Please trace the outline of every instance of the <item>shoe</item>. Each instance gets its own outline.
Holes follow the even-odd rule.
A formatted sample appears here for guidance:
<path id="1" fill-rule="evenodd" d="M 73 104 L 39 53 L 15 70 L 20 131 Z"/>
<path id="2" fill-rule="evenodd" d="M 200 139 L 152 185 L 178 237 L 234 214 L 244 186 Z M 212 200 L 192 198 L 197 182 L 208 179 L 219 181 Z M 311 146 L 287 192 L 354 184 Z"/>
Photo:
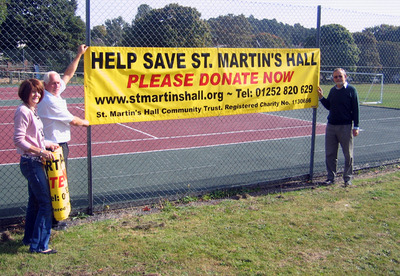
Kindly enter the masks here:
<path id="1" fill-rule="evenodd" d="M 347 187 L 352 185 L 352 183 L 349 179 L 349 181 L 345 181 L 344 183 L 344 187 Z"/>
<path id="2" fill-rule="evenodd" d="M 331 185 L 335 183 L 334 180 L 327 179 L 324 183 L 327 185 Z"/>
<path id="3" fill-rule="evenodd" d="M 66 222 L 57 222 L 57 223 L 52 225 L 52 229 L 57 231 L 61 231 L 66 230 L 68 226 Z"/>
<path id="4" fill-rule="evenodd" d="M 32 253 L 49 254 L 56 254 L 58 251 L 54 249 L 47 249 L 49 250 L 39 251 L 29 251 Z"/>
<path id="5" fill-rule="evenodd" d="M 54 249 L 47 249 L 49 250 L 41 251 L 40 251 L 36 253 L 47 254 L 56 254 L 58 251 Z"/>

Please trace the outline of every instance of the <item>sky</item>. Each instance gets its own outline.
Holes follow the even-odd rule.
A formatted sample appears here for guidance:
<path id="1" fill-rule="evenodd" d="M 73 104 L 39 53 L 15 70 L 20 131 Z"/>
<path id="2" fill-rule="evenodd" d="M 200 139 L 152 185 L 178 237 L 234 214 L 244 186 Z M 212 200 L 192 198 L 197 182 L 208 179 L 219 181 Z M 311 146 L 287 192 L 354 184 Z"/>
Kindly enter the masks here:
<path id="1" fill-rule="evenodd" d="M 254 15 L 258 19 L 266 18 L 269 19 L 275 19 L 280 22 L 292 25 L 299 23 L 303 26 L 309 28 L 316 28 L 316 22 L 317 6 L 321 5 L 321 10 L 322 25 L 335 23 L 343 25 L 352 32 L 361 31 L 366 27 L 372 27 L 382 24 L 386 24 L 400 26 L 400 0 L 201 0 L 100 0 L 91 0 L 92 13 L 91 18 L 91 27 L 103 24 L 106 19 L 113 19 L 121 15 L 126 22 L 131 23 L 136 13 L 138 6 L 145 3 L 154 8 L 161 8 L 170 3 L 177 3 L 181 5 L 194 7 L 200 11 L 204 19 L 216 17 L 230 13 L 237 15 L 242 14 L 246 16 Z M 78 14 L 85 21 L 85 6 L 86 0 L 78 0 Z M 343 14 L 343 10 L 358 12 L 354 16 L 350 13 Z M 360 13 L 369 13 L 374 15 L 372 16 L 364 15 L 360 17 Z M 273 3 L 272 7 L 263 3 Z M 244 5 L 247 1 L 250 5 Z M 308 15 L 302 17 L 302 13 Z M 285 12 L 285 9 L 291 12 Z"/>
<path id="2" fill-rule="evenodd" d="M 251 2 L 253 1 L 289 5 L 314 7 L 321 6 L 321 11 L 322 25 L 336 23 L 343 25 L 352 32 L 361 31 L 366 27 L 371 27 L 384 24 L 400 26 L 400 0 L 243 0 Z M 346 17 L 339 11 L 341 10 L 353 11 L 359 13 L 371 14 L 374 16 L 357 16 L 352 19 L 352 15 Z M 294 24 L 290 17 L 286 18 L 278 15 L 283 22 L 286 21 L 290 24 Z M 314 26 L 307 26 L 301 24 L 306 27 L 316 27 Z M 330 8 L 330 12 L 326 10 Z"/>
<path id="3" fill-rule="evenodd" d="M 322 8 L 327 7 L 335 9 L 341 9 L 352 10 L 360 12 L 364 12 L 380 14 L 399 16 L 400 18 L 400 1 L 398 0 L 302 0 L 304 1 L 296 0 L 271 0 L 267 1 L 261 0 L 257 1 L 264 2 L 277 3 L 294 5 L 315 6 L 321 5 Z M 399 17 L 399 25 L 400 23 L 400 19 Z"/>

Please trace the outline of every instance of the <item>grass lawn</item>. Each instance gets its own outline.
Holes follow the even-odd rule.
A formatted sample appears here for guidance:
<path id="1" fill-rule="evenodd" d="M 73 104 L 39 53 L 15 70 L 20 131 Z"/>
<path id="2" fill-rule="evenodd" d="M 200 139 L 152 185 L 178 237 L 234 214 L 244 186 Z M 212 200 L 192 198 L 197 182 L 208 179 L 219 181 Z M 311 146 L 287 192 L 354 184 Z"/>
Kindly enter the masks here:
<path id="1" fill-rule="evenodd" d="M 394 108 L 400 109 L 400 84 L 386 84 L 383 86 L 382 103 L 376 105 L 376 106 Z M 352 84 L 357 90 L 359 95 L 359 99 L 360 103 L 365 102 L 376 102 L 381 100 L 381 88 L 380 84 L 360 84 L 354 83 L 356 84 Z M 321 87 L 325 92 L 325 96 L 328 96 L 330 88 L 334 87 L 334 84 L 325 85 L 321 85 Z"/>

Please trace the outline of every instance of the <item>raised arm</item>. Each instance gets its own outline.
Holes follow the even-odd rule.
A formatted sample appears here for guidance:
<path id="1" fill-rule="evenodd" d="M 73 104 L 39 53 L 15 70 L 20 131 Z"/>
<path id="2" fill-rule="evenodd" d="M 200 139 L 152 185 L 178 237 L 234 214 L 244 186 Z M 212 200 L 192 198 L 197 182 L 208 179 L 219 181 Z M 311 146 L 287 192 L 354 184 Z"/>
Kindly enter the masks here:
<path id="1" fill-rule="evenodd" d="M 77 69 L 81 56 L 85 53 L 88 47 L 88 46 L 85 45 L 83 44 L 78 47 L 77 53 L 74 59 L 69 65 L 65 71 L 63 76 L 62 77 L 62 78 L 66 85 L 68 83 L 75 73 Z"/>

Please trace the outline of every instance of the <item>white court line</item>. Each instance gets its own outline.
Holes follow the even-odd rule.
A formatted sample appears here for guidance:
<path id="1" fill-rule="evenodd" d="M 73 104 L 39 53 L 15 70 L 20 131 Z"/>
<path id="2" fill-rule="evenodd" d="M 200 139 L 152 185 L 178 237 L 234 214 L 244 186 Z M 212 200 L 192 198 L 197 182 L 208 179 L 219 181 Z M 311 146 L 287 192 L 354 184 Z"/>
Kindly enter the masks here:
<path id="1" fill-rule="evenodd" d="M 155 139 L 159 139 L 158 137 L 150 134 L 146 132 L 139 130 L 135 128 L 130 127 L 121 123 L 117 123 L 117 125 L 119 125 L 128 129 L 133 130 L 142 134 L 146 135 Z"/>
<path id="2" fill-rule="evenodd" d="M 275 128 L 263 129 L 245 130 L 235 131 L 223 132 L 211 133 L 199 134 L 187 135 L 175 136 L 171 136 L 152 138 L 133 139 L 127 140 L 106 141 L 100 142 L 92 142 L 92 144 L 97 145 L 115 143 L 122 143 L 133 142 L 148 141 L 156 139 L 159 140 L 163 140 L 178 139 L 183 138 L 204 137 L 211 136 L 226 135 L 242 133 L 263 132 L 267 131 L 282 130 L 287 130 L 301 128 L 307 128 L 311 127 L 311 125 L 308 125 L 304 126 L 297 126 L 293 127 Z M 271 140 L 275 140 L 275 138 L 273 139 L 269 139 L 259 140 L 262 141 Z M 79 146 L 83 145 L 87 145 L 85 144 L 74 144 Z M 286 137 L 288 138 L 281 138 L 283 139 L 287 139 L 291 137 Z M 297 139 L 297 136 L 292 137 Z M 311 135 L 307 135 L 303 137 L 310 136 Z"/>
<path id="3" fill-rule="evenodd" d="M 238 142 L 219 144 L 208 145 L 191 147 L 175 148 L 165 149 L 151 150 L 145 151 L 120 153 L 99 155 L 93 156 L 93 158 L 114 156 L 129 155 L 135 154 L 152 153 L 156 152 L 175 151 L 183 150 L 198 149 L 205 148 L 220 147 L 232 145 L 249 144 L 262 142 L 271 141 L 276 141 L 294 139 L 306 138 L 310 136 L 308 135 L 304 135 L 306 136 L 288 137 L 284 138 L 278 137 L 280 138 L 258 140 L 250 141 Z M 316 136 L 320 136 L 325 134 L 319 134 Z"/>
<path id="4" fill-rule="evenodd" d="M 260 129 L 244 130 L 224 132 L 211 133 L 199 134 L 188 135 L 174 136 L 159 137 L 153 136 L 142 131 L 142 133 L 152 138 L 133 139 L 127 140 L 112 140 L 100 142 L 93 142 L 92 140 L 92 145 L 97 145 L 115 143 L 121 143 L 136 142 L 156 140 L 165 140 L 185 138 L 202 137 L 212 136 L 225 135 L 235 134 L 242 133 L 248 133 L 261 132 L 279 130 L 286 130 L 302 128 L 308 128 L 313 125 L 306 125 L 302 126 L 295 126 L 291 127 L 273 128 Z M 85 142 L 80 144 L 69 144 L 69 146 L 82 146 L 87 144 Z M 0 150 L 0 152 L 5 152 L 13 149 L 6 149 L 4 150 Z M 136 131 L 141 132 L 141 131 L 131 128 Z M 273 139 L 265 139 L 268 140 L 275 140 Z M 294 138 L 298 138 L 295 135 Z M 123 126 L 128 128 L 128 126 Z M 304 137 L 309 136 L 309 134 Z M 284 139 L 291 138 L 288 137 Z M 259 140 L 262 141 L 264 140 Z"/>
<path id="5" fill-rule="evenodd" d="M 0 111 L 10 111 L 8 110 L 14 111 L 16 110 L 18 106 L 2 106 L 1 108 L 0 106 Z"/>
<path id="6" fill-rule="evenodd" d="M 125 140 L 107 141 L 101 142 L 92 142 L 92 144 L 97 145 L 113 143 L 124 143 L 131 142 L 150 141 L 155 139 L 164 140 L 184 138 L 200 137 L 221 135 L 225 135 L 241 133 L 262 132 L 266 131 L 281 130 L 288 130 L 298 128 L 306 128 L 312 126 L 310 125 L 289 127 L 261 129 L 245 130 L 225 132 L 214 133 L 198 134 L 178 136 L 158 137 L 120 123 L 116 123 L 119 125 L 150 137 L 152 138 L 137 139 Z M 218 146 L 236 144 L 250 143 L 254 142 L 267 141 L 282 139 L 286 140 L 292 138 L 309 137 L 310 135 L 300 136 L 282 138 L 266 139 L 254 141 L 250 141 L 231 143 L 217 144 L 209 146 L 202 146 L 205 147 Z M 290 117 L 271 114 L 263 113 L 259 113 L 259 114 L 278 117 L 285 118 L 293 120 L 297 120 L 306 122 L 311 123 L 310 121 Z M 396 120 L 400 118 L 400 117 L 395 117 L 391 118 L 373 119 L 375 120 Z M 5 150 L 0 150 L 0 152 L 14 151 L 16 149 L 3 149 Z M 83 144 L 70 144 L 70 146 L 82 146 L 87 144 L 85 143 Z M 378 145 L 395 144 L 400 142 L 392 142 L 390 143 L 384 143 Z M 317 123 L 318 126 L 326 125 L 326 123 Z M 78 106 L 74 107 L 83 111 L 85 110 Z M 165 149 L 161 150 L 155 150 L 160 151 L 170 150 L 172 149 Z M 179 148 L 182 149 L 189 149 L 192 147 Z M 325 134 L 320 134 L 316 136 L 324 135 Z M 370 145 L 366 145 L 367 148 Z M 198 146 L 193 148 L 199 148 Z M 132 154 L 131 152 L 126 154 Z M 153 152 L 151 151 L 145 151 L 148 152 Z"/>
<path id="7" fill-rule="evenodd" d="M 264 115 L 273 116 L 275 117 L 287 119 L 299 121 L 310 123 L 312 123 L 312 121 L 308 121 L 308 120 L 296 118 L 286 116 L 271 114 L 266 113 L 262 112 L 263 113 L 258 113 Z M 316 122 L 318 123 L 316 124 L 322 124 L 320 123 Z"/>
<path id="8" fill-rule="evenodd" d="M 366 121 L 374 121 L 389 120 L 399 120 L 400 118 L 400 117 L 393 117 L 389 118 L 379 118 L 373 119 L 363 120 Z"/>
<path id="9" fill-rule="evenodd" d="M 295 120 L 307 122 L 312 123 L 312 122 L 307 120 L 296 118 L 285 116 L 278 115 L 265 113 L 258 113 L 264 115 L 279 117 L 282 118 Z M 359 120 L 362 121 L 366 121 L 364 122 L 373 121 L 392 120 L 399 120 L 400 118 L 400 117 L 390 117 L 386 118 L 377 118 L 373 119 Z M 326 123 L 318 123 L 318 122 L 316 123 L 322 125 L 320 124 L 326 125 Z"/>
<path id="10" fill-rule="evenodd" d="M 130 127 L 125 125 L 121 123 L 116 123 L 119 125 L 143 134 L 153 138 L 156 139 L 167 139 L 186 138 L 191 137 L 212 136 L 217 135 L 232 134 L 236 133 L 255 132 L 260 131 L 281 130 L 285 129 L 298 128 L 296 127 L 289 127 L 281 128 L 265 129 L 251 130 L 247 130 L 232 132 L 213 133 L 205 134 L 199 134 L 183 136 L 160 137 L 155 136 L 150 134 L 151 133 L 144 132 L 135 128 Z M 275 115 L 274 114 L 258 113 L 258 114 L 271 116 L 283 118 L 311 123 L 313 123 L 311 121 L 283 116 Z M 141 141 L 151 140 L 149 139 L 136 139 L 134 140 L 130 140 L 114 141 L 117 142 Z M 75 107 L 83 111 L 85 110 L 79 107 Z M 99 144 L 102 143 L 111 143 L 109 142 L 98 142 Z M 325 124 L 317 123 L 317 125 L 327 125 Z M 302 127 L 308 127 L 306 126 L 299 126 Z"/>
<path id="11" fill-rule="evenodd" d="M 172 151 L 186 150 L 195 149 L 208 148 L 225 146 L 232 145 L 249 144 L 270 141 L 286 140 L 293 139 L 297 139 L 311 137 L 308 135 L 303 136 L 291 137 L 281 138 L 277 138 L 265 140 L 259 140 L 240 142 L 217 144 L 201 146 L 166 149 L 153 150 L 134 152 L 130 152 L 110 154 L 98 155 L 92 156 L 92 158 L 97 158 L 117 156 L 130 155 L 159 152 Z M 359 146 L 355 146 L 355 148 L 361 148 L 374 147 L 382 145 L 400 144 L 400 140 L 398 141 L 385 143 L 365 145 Z M 18 163 L 9 163 L 5 164 L 0 164 L 0 166 L 6 166 L 20 164 Z M 69 159 L 87 159 L 86 155 L 85 157 L 81 157 L 71 158 Z M 73 144 L 69 146 L 76 146 L 85 145 L 87 144 Z M 324 133 L 322 134 L 318 134 L 315 136 L 321 136 L 325 135 Z M 322 150 L 318 150 L 315 152 L 324 152 L 323 148 Z M 152 140 L 150 139 L 142 139 L 145 140 Z"/>
<path id="12" fill-rule="evenodd" d="M 139 130 L 135 128 L 130 127 L 121 123 L 118 123 L 116 124 L 126 128 L 137 132 L 153 138 L 154 139 L 158 139 L 158 137 L 150 134 L 146 132 Z M 85 110 L 79 107 L 74 107 L 83 111 Z"/>
<path id="13" fill-rule="evenodd" d="M 248 144 L 270 141 L 286 140 L 293 139 L 295 139 L 306 138 L 310 136 L 308 135 L 304 136 L 291 137 L 283 138 L 277 138 L 265 140 L 259 140 L 240 142 L 217 144 L 200 146 L 190 147 L 177 148 L 163 149 L 153 150 L 130 152 L 120 153 L 110 154 L 98 155 L 92 156 L 92 158 L 96 158 L 109 157 L 115 156 L 132 155 L 150 153 L 159 152 L 172 151 L 187 150 L 196 149 L 207 148 L 220 147 L 233 145 Z M 8 163 L 6 164 L 0 164 L 0 166 L 4 166 L 20 164 L 18 163 Z M 70 158 L 71 159 L 85 159 L 88 157 L 84 156 L 86 157 L 82 157 Z M 319 134 L 316 136 L 320 136 L 325 134 Z M 79 144 L 73 144 L 75 145 L 69 145 L 71 146 L 75 146 Z M 81 145 L 85 145 L 87 144 L 83 144 Z"/>
<path id="14" fill-rule="evenodd" d="M 398 141 L 388 142 L 384 143 L 380 143 L 364 145 L 354 145 L 354 148 L 365 148 L 376 147 L 384 145 L 400 144 L 400 140 Z M 325 152 L 325 150 L 323 149 L 319 150 L 315 152 Z"/>

